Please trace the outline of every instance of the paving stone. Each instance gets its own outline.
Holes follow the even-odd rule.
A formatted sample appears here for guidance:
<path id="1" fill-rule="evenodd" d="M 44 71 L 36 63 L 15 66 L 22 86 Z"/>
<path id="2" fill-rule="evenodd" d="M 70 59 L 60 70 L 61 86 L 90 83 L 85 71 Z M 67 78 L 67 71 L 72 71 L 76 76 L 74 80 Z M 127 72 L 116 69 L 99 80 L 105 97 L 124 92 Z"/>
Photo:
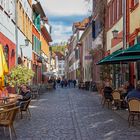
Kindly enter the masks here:
<path id="1" fill-rule="evenodd" d="M 32 116 L 30 121 L 29 119 L 24 117 L 21 121 L 18 117 L 14 125 L 18 136 L 17 140 L 140 140 L 140 124 L 136 124 L 136 127 L 129 128 L 127 120 L 120 116 L 115 112 L 111 110 L 106 108 L 107 107 L 102 108 L 101 103 L 100 105 L 101 100 L 100 96 L 96 93 L 92 93 L 87 91 L 71 88 L 69 89 L 67 88 L 63 89 L 59 88 L 55 90 L 47 92 L 42 95 L 39 100 L 33 100 L 30 109 Z M 0 129 L 0 140 L 8 140 L 9 138 L 8 136 L 4 137 L 3 134 L 2 129 Z M 121 112 L 122 116 L 124 114 Z"/>

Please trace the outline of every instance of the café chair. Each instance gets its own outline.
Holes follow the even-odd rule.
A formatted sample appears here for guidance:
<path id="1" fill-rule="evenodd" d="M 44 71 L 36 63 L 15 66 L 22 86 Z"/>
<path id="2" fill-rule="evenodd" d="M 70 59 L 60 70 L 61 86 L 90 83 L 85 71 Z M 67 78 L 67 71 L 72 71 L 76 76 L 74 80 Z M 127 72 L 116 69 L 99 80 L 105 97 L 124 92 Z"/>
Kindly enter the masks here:
<path id="1" fill-rule="evenodd" d="M 7 109 L 8 109 L 12 108 L 16 106 L 16 103 L 9 103 L 1 105 L 0 104 L 0 108 Z"/>
<path id="2" fill-rule="evenodd" d="M 9 128 L 10 140 L 12 140 L 13 139 L 12 134 L 12 130 L 16 138 L 16 133 L 13 125 L 16 115 L 19 109 L 19 107 L 14 107 L 9 109 L 4 109 L 4 110 L 0 112 L 0 127 L 5 127 L 3 128 L 8 127 Z"/>
<path id="3" fill-rule="evenodd" d="M 117 105 L 117 106 L 120 110 L 121 106 L 121 102 L 123 102 L 123 100 L 121 98 L 120 92 L 116 90 L 115 89 L 112 93 L 113 101 L 114 99 L 114 104 Z"/>
<path id="4" fill-rule="evenodd" d="M 135 98 L 128 100 L 129 110 L 129 114 L 128 118 L 129 128 L 131 124 L 134 125 L 135 116 L 137 116 L 137 120 L 139 120 L 140 118 L 140 100 Z"/>
<path id="5" fill-rule="evenodd" d="M 40 96 L 39 93 L 39 87 L 37 86 L 32 86 L 31 89 L 31 94 L 33 99 L 34 99 Z"/>
<path id="6" fill-rule="evenodd" d="M 26 115 L 29 115 L 29 119 L 31 117 L 31 113 L 30 112 L 29 107 L 31 100 L 32 99 L 30 99 L 26 101 L 22 101 L 20 109 L 21 119 L 23 118 L 23 112 L 26 112 Z"/>

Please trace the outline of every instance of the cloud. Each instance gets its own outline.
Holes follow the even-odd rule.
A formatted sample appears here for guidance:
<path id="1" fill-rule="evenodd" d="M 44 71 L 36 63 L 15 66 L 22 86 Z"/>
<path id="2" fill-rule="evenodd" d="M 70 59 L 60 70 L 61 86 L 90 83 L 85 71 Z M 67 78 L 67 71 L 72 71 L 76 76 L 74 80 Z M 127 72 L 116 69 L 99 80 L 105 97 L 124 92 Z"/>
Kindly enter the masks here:
<path id="1" fill-rule="evenodd" d="M 58 42 L 67 41 L 70 37 L 72 33 L 72 26 L 73 22 L 82 21 L 85 16 L 86 18 L 89 13 L 88 12 L 89 6 L 85 0 L 40 0 L 40 2 L 45 12 L 47 17 L 49 18 L 49 22 L 52 27 L 52 36 L 53 42 L 57 43 Z"/>
<path id="2" fill-rule="evenodd" d="M 55 17 L 55 16 L 50 17 L 50 23 L 52 26 L 52 38 L 55 43 L 59 42 L 66 41 L 69 39 L 72 34 L 72 28 L 73 22 L 82 21 L 85 16 L 79 16 L 81 15 L 77 16 L 73 15 L 75 16 L 59 16 Z"/>
<path id="3" fill-rule="evenodd" d="M 52 32 L 53 40 L 56 44 L 56 42 L 59 43 L 65 41 L 67 41 L 72 33 L 72 27 L 70 26 L 68 26 L 58 22 L 56 22 L 52 24 L 52 30 L 53 28 Z"/>
<path id="4" fill-rule="evenodd" d="M 44 8 L 47 15 L 59 16 L 80 15 L 87 15 L 88 11 L 88 6 L 86 2 L 84 1 L 86 0 L 40 0 L 40 1 L 42 4 L 43 8 Z"/>
<path id="5" fill-rule="evenodd" d="M 82 15 L 76 16 L 77 15 L 72 15 L 70 16 L 50 16 L 49 21 L 51 21 L 51 23 L 53 23 L 57 22 L 58 24 L 58 22 L 65 25 L 71 25 L 72 27 L 72 23 L 75 22 L 80 21 L 84 18 L 86 17 Z"/>

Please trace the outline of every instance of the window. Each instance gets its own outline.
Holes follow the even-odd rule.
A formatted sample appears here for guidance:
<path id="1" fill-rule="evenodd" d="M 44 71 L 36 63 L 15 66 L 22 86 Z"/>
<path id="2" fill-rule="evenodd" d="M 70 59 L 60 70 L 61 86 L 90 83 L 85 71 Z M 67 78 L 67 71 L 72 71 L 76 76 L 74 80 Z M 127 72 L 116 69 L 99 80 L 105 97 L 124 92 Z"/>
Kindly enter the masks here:
<path id="1" fill-rule="evenodd" d="M 108 24 L 109 26 L 108 27 L 112 26 L 111 25 L 111 21 L 110 23 L 111 19 L 111 8 L 109 7 L 108 17 L 109 15 L 108 22 L 109 20 Z"/>
<path id="2" fill-rule="evenodd" d="M 122 16 L 122 7 L 123 9 L 122 4 L 122 0 L 112 0 L 108 5 L 108 6 L 106 14 L 106 20 L 107 18 L 106 23 L 106 27 L 109 28 Z"/>
<path id="3" fill-rule="evenodd" d="M 132 8 L 138 4 L 139 2 L 139 0 L 131 0 L 131 6 Z"/>
<path id="4" fill-rule="evenodd" d="M 61 70 L 59 70 L 59 74 L 61 74 Z"/>
<path id="5" fill-rule="evenodd" d="M 114 24 L 115 21 L 115 1 L 113 1 L 112 6 L 112 18 Z"/>
<path id="6" fill-rule="evenodd" d="M 119 17 L 123 16 L 122 15 L 122 7 L 123 9 L 122 2 L 124 1 L 120 0 L 119 1 Z"/>
<path id="7" fill-rule="evenodd" d="M 61 64 L 59 64 L 59 68 L 61 68 Z"/>
<path id="8" fill-rule="evenodd" d="M 120 4 L 119 0 L 117 0 L 117 10 L 116 8 L 117 12 L 116 11 L 117 14 L 117 21 L 119 18 L 119 8 Z"/>

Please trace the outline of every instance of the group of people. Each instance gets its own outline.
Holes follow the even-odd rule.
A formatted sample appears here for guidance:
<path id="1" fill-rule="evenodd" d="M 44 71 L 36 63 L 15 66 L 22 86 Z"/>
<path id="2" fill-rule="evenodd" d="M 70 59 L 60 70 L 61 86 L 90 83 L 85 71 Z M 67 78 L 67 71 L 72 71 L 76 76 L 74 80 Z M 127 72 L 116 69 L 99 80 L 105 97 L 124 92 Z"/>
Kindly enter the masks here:
<path id="1" fill-rule="evenodd" d="M 64 88 L 65 87 L 70 87 L 68 88 L 73 87 L 75 88 L 77 83 L 78 82 L 74 79 L 75 80 L 69 80 L 71 79 L 68 80 L 64 78 L 60 79 L 62 78 L 59 78 L 55 79 L 54 77 L 50 77 L 50 80 L 49 78 L 48 83 L 52 83 L 53 84 L 53 88 L 56 89 L 56 87 L 60 87 Z"/>
<path id="2" fill-rule="evenodd" d="M 73 87 L 75 88 L 77 83 L 77 81 L 76 80 L 72 80 L 68 79 L 70 80 L 64 79 L 60 80 L 62 79 L 57 79 L 57 85 L 63 87 L 61 88 L 66 87 L 70 87 L 68 88 Z"/>
<path id="3" fill-rule="evenodd" d="M 122 102 L 122 106 L 123 108 L 127 108 L 128 104 L 127 106 L 127 102 L 132 98 L 135 98 L 140 99 L 140 81 L 138 81 L 136 85 L 136 87 L 132 84 L 128 82 L 127 82 L 119 88 L 118 89 L 118 90 L 120 94 L 121 100 L 122 98 L 124 102 Z M 111 100 L 113 105 L 113 95 L 112 97 L 113 88 L 111 86 L 110 81 L 111 80 L 107 79 L 104 84 L 105 84 L 103 91 L 104 95 L 105 98 L 110 100 L 110 102 Z"/>

